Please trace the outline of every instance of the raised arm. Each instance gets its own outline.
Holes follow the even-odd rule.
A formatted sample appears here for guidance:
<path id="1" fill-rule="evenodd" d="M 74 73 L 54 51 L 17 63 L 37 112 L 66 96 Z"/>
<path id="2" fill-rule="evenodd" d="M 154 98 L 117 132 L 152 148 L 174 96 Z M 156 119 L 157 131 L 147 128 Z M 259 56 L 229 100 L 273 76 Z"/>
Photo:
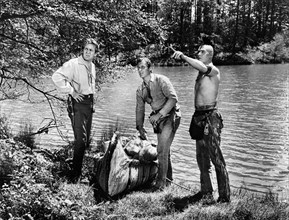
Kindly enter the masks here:
<path id="1" fill-rule="evenodd" d="M 194 68 L 203 73 L 207 72 L 208 71 L 208 67 L 202 62 L 196 59 L 194 59 L 183 54 L 183 52 L 179 51 L 175 51 L 173 55 L 172 54 L 172 58 L 179 59 L 181 59 L 185 61 Z"/>

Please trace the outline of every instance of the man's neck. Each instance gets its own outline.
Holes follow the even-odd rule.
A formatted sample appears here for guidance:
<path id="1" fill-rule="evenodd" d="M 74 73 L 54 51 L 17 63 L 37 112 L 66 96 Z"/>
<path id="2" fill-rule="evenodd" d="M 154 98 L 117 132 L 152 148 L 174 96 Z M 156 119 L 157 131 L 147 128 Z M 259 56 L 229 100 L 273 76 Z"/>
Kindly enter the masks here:
<path id="1" fill-rule="evenodd" d="M 88 65 L 90 65 L 92 62 L 92 60 L 88 60 L 84 59 L 83 55 L 81 55 L 82 58 L 84 62 Z"/>
<path id="2" fill-rule="evenodd" d="M 151 78 L 151 74 L 147 75 L 147 76 L 143 78 L 143 80 L 145 84 L 149 84 Z"/>

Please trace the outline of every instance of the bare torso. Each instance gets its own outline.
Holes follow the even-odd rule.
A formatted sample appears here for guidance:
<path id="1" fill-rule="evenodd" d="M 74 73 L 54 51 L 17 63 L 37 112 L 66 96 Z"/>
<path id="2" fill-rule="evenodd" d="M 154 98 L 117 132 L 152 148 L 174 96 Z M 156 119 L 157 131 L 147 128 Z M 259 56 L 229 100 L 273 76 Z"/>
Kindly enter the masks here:
<path id="1" fill-rule="evenodd" d="M 214 67 L 211 72 L 208 76 L 204 76 L 195 82 L 195 106 L 198 106 L 211 105 L 217 102 L 218 92 L 220 80 L 220 75 L 219 70 L 215 67 Z"/>

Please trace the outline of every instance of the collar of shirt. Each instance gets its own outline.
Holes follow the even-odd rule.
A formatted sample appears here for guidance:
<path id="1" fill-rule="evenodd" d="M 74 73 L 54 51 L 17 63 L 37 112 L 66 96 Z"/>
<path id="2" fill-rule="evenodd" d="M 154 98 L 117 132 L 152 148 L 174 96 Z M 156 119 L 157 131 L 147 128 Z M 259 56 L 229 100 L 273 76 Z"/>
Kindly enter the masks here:
<path id="1" fill-rule="evenodd" d="M 150 80 L 147 82 L 143 81 L 143 86 L 145 87 L 150 85 L 150 82 L 154 82 L 156 79 L 156 78 L 155 74 L 152 74 L 151 72 L 150 76 Z"/>
<path id="2" fill-rule="evenodd" d="M 156 78 L 155 74 L 151 73 L 150 75 L 151 75 L 149 82 L 150 80 L 150 82 L 154 82 L 156 79 Z"/>
<path id="3" fill-rule="evenodd" d="M 84 66 L 84 69 L 82 70 L 86 69 L 87 77 L 84 77 L 84 74 L 80 74 L 78 75 L 80 82 L 82 88 L 81 89 L 83 94 L 90 93 L 94 93 L 94 86 L 95 72 L 93 67 L 93 63 L 91 62 L 89 62 L 83 59 L 83 57 L 82 55 L 77 58 L 77 61 L 80 66 Z M 89 83 L 88 84 L 87 87 L 85 82 Z"/>
<path id="4" fill-rule="evenodd" d="M 85 65 L 87 69 L 91 69 L 91 62 L 89 62 L 83 59 L 83 56 L 82 55 L 78 57 L 78 63 L 82 65 Z"/>

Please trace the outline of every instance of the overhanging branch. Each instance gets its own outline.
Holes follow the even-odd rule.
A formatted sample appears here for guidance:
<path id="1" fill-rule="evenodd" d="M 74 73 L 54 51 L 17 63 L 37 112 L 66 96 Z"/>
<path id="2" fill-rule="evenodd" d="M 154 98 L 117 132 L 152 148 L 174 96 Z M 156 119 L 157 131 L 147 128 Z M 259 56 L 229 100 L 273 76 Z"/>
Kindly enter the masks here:
<path id="1" fill-rule="evenodd" d="M 30 87 L 38 92 L 42 94 L 46 97 L 49 97 L 54 98 L 60 101 L 64 102 L 67 101 L 61 98 L 51 94 L 48 92 L 46 92 L 36 87 L 31 83 L 26 79 L 28 78 L 22 77 L 12 76 L 8 76 L 4 74 L 5 71 L 10 73 L 12 73 L 8 70 L 1 69 L 0 77 L 2 82 L 3 80 L 3 79 L 19 81 L 22 81 Z"/>
<path id="2" fill-rule="evenodd" d="M 7 39 L 11 40 L 17 43 L 25 45 L 35 49 L 43 53 L 47 53 L 50 52 L 51 54 L 51 51 L 47 51 L 43 50 L 40 48 L 26 41 L 18 40 L 14 38 L 0 33 L 0 36 Z"/>
<path id="3" fill-rule="evenodd" d="M 13 13 L 15 14 L 3 13 L 0 17 L 0 22 L 2 22 L 9 19 L 25 18 L 32 17 L 41 13 L 42 12 L 36 12 L 32 13 L 22 14 L 17 14 Z"/>

